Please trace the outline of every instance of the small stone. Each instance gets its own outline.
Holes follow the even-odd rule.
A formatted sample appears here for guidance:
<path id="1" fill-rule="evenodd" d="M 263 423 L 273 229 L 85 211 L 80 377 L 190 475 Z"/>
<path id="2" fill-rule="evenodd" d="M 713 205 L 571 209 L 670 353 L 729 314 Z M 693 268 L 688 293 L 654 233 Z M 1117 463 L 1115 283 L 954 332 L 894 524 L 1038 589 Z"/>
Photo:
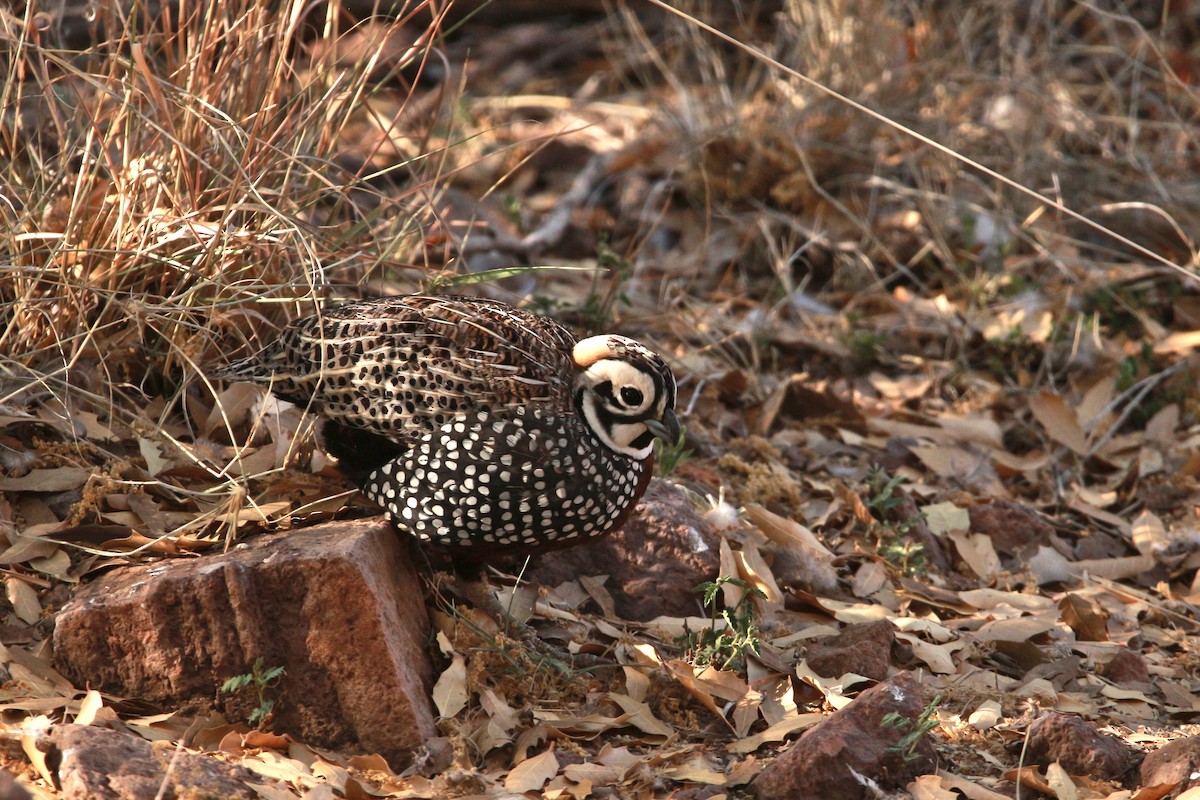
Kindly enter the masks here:
<path id="1" fill-rule="evenodd" d="M 1101 733 L 1095 726 L 1080 717 L 1051 712 L 1036 719 L 1030 726 L 1028 733 L 1027 761 L 1044 766 L 1057 761 L 1070 775 L 1089 776 L 1102 780 L 1117 780 L 1129 770 L 1133 763 L 1134 752 L 1119 738 Z"/>
<path id="2" fill-rule="evenodd" d="M 997 552 L 1007 556 L 1027 556 L 1037 551 L 1038 545 L 1049 545 L 1054 529 L 1033 511 L 1018 503 L 1003 499 L 995 499 L 988 503 L 975 505 L 968 508 L 971 533 L 981 533 L 990 537 Z"/>
<path id="3" fill-rule="evenodd" d="M 1128 649 L 1120 649 L 1116 654 L 1101 670 L 1101 675 L 1119 685 L 1136 684 L 1145 684 L 1150 682 L 1150 676 L 1147 665 L 1142 656 Z"/>
<path id="4" fill-rule="evenodd" d="M 891 663 L 892 648 L 896 640 L 893 625 L 885 619 L 874 622 L 849 625 L 837 635 L 825 638 L 809 647 L 805 656 L 808 665 L 819 675 L 836 678 L 848 673 L 858 674 L 876 681 L 886 680 Z"/>
<path id="5" fill-rule="evenodd" d="M 695 586 L 717 577 L 719 567 L 718 538 L 685 493 L 666 481 L 653 478 L 641 502 L 620 529 L 592 542 L 535 556 L 524 578 L 551 587 L 582 576 L 609 575 L 606 587 L 613 597 L 616 614 L 622 619 L 647 621 L 659 616 L 680 617 L 704 613 Z"/>
<path id="6" fill-rule="evenodd" d="M 54 640 L 55 659 L 62 673 L 78 685 L 193 712 L 222 711 L 227 718 L 244 720 L 260 705 L 256 690 L 222 693 L 219 688 L 229 678 L 250 672 L 258 658 L 265 669 L 281 666 L 287 670 L 266 693 L 275 702 L 268 726 L 318 746 L 376 752 L 400 769 L 424 740 L 436 735 L 431 700 L 432 670 L 427 651 L 429 625 L 419 579 L 404 547 L 385 519 L 330 523 L 287 533 L 261 536 L 230 552 L 117 569 L 80 588 L 57 618 Z"/>
<path id="7" fill-rule="evenodd" d="M 18 781 L 12 773 L 0 768 L 0 800 L 31 800 L 31 794 Z"/>
<path id="8" fill-rule="evenodd" d="M 136 736 L 108 729 L 72 724 L 57 725 L 48 736 L 51 746 L 46 762 L 56 763 L 62 800 L 140 800 L 161 796 L 165 798 L 204 797 L 252 800 L 259 796 L 248 784 L 270 784 L 268 779 L 244 767 L 187 752 L 176 753 L 174 748 L 159 748 Z M 165 780 L 167 791 L 160 795 Z"/>
<path id="9" fill-rule="evenodd" d="M 1147 755 L 1141 764 L 1140 771 L 1141 786 L 1171 785 L 1176 787 L 1176 792 L 1180 794 L 1194 786 L 1199 785 L 1195 776 L 1200 775 L 1200 737 L 1193 736 L 1174 740 Z"/>
<path id="10" fill-rule="evenodd" d="M 863 800 L 879 796 L 864 785 L 859 776 L 872 781 L 884 790 L 899 788 L 935 768 L 936 752 L 928 734 L 914 738 L 914 726 L 926 707 L 926 700 L 920 686 L 909 672 L 900 672 L 887 681 L 862 692 L 854 701 L 802 735 L 788 751 L 763 770 L 753 783 L 753 789 L 762 800 L 788 800 L 792 798 L 819 798 L 823 800 Z M 894 713 L 903 721 L 900 726 L 885 723 L 883 719 Z"/>

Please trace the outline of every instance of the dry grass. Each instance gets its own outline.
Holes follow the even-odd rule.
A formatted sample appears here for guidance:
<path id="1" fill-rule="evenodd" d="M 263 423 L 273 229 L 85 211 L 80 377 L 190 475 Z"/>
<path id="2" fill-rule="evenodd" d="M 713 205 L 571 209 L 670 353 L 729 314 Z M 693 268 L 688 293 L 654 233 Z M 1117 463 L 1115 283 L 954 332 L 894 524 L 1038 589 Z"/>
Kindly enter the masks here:
<path id="1" fill-rule="evenodd" d="M 421 31 L 406 52 L 396 53 L 378 36 L 348 53 L 337 42 L 358 32 L 334 14 L 315 19 L 305 3 L 214 3 L 191 6 L 187 18 L 128 16 L 120 3 L 96 4 L 99 16 L 0 13 L 0 32 L 6 52 L 0 139 L 4 265 L 0 270 L 0 405 L 15 410 L 44 408 L 69 430 L 84 413 L 96 414 L 120 441 L 148 441 L 169 459 L 196 464 L 211 475 L 204 492 L 239 502 L 242 490 L 225 476 L 238 473 L 237 454 L 205 443 L 207 436 L 235 437 L 228 424 L 210 424 L 215 389 L 203 377 L 207 367 L 270 334 L 284 320 L 310 311 L 331 295 L 355 295 L 365 283 L 384 279 L 418 285 L 423 273 L 400 260 L 421 238 L 413 215 L 435 191 L 433 176 L 445 166 L 425 156 L 448 143 L 429 133 L 441 120 L 436 101 L 415 114 L 404 95 L 382 89 L 406 76 L 418 78 L 440 27 L 424 3 L 409 3 L 391 27 Z M 79 462 L 96 467 L 119 462 L 129 454 L 119 446 L 78 455 Z M 66 50 L 59 43 L 86 21 L 86 49 Z M 184 509 L 203 510 L 169 481 L 162 485 Z M 171 530 L 211 529 L 211 519 Z"/>
<path id="2" fill-rule="evenodd" d="M 1 340 L 14 379 L 36 378 L 39 390 L 61 395 L 68 384 L 127 394 L 104 409 L 119 415 L 161 393 L 175 401 L 201 365 L 259 326 L 257 315 L 277 321 L 290 309 L 360 284 L 385 268 L 416 234 L 405 216 L 384 214 L 404 202 L 404 194 L 383 198 L 373 187 L 369 161 L 352 171 L 337 163 L 348 134 L 370 114 L 381 84 L 367 80 L 381 52 L 364 52 L 357 63 L 338 64 L 332 41 L 342 34 L 335 19 L 312 19 L 299 1 L 275 10 L 262 2 L 195 5 L 186 20 L 122 18 L 120 4 L 100 4 L 103 16 L 89 23 L 102 40 L 79 52 L 55 49 L 49 14 L 0 18 L 7 50 L 3 137 L 6 265 L 0 288 L 9 311 Z M 391 168 L 416 187 L 423 182 L 422 166 L 402 159 Z M 424 50 L 415 45 L 408 59 L 389 65 L 395 71 L 420 63 Z M 389 124 L 397 126 L 406 112 L 402 104 Z M 422 6 L 414 4 L 402 17 L 416 17 Z M 90 381 L 84 377 L 92 368 L 103 373 Z"/>

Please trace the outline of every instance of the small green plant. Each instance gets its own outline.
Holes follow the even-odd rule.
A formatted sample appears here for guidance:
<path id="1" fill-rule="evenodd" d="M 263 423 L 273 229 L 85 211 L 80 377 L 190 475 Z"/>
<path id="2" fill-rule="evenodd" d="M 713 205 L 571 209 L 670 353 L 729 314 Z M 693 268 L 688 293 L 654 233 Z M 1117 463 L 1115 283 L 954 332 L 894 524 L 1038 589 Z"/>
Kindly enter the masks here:
<path id="1" fill-rule="evenodd" d="M 889 477 L 882 468 L 872 467 L 867 476 L 866 481 L 870 494 L 866 501 L 867 508 L 880 523 L 881 542 L 879 552 L 884 559 L 897 566 L 903 574 L 908 576 L 924 574 L 928 567 L 923 551 L 923 545 L 909 540 L 906 536 L 916 522 L 914 518 L 895 520 L 905 499 L 896 491 L 905 480 L 903 476 Z"/>
<path id="2" fill-rule="evenodd" d="M 710 626 L 699 631 L 687 633 L 685 646 L 691 661 L 698 666 L 719 665 L 719 669 L 728 669 L 732 666 L 740 668 L 744 665 L 745 652 L 759 654 L 759 638 L 754 619 L 755 614 L 752 599 L 756 597 L 766 598 L 761 590 L 748 586 L 744 580 L 728 576 L 722 576 L 715 581 L 702 583 L 694 591 L 703 592 L 703 604 L 710 612 Z M 718 599 L 718 592 L 727 583 L 744 589 L 743 595 L 733 607 L 724 606 Z M 724 626 L 718 631 L 718 618 L 724 622 Z"/>
<path id="3" fill-rule="evenodd" d="M 248 724 L 257 726 L 272 712 L 276 700 L 267 696 L 268 691 L 273 688 L 285 673 L 285 667 L 281 666 L 266 668 L 262 657 L 258 657 L 249 672 L 231 677 L 222 684 L 220 692 L 229 694 L 236 693 L 249 686 L 253 686 L 257 693 L 258 705 L 247 718 Z"/>
<path id="4" fill-rule="evenodd" d="M 854 329 L 844 333 L 841 338 L 844 345 L 849 349 L 854 360 L 862 367 L 874 366 L 881 363 L 881 354 L 888 339 L 886 335 L 877 331 L 858 329 Z"/>
<path id="5" fill-rule="evenodd" d="M 866 478 L 867 486 L 871 493 L 867 501 L 867 506 L 877 518 L 884 518 L 890 512 L 903 503 L 903 499 L 895 491 L 906 479 L 902 476 L 889 477 L 884 469 L 878 466 L 874 466 L 869 469 Z"/>
<path id="6" fill-rule="evenodd" d="M 901 715 L 897 712 L 892 712 L 884 716 L 882 720 L 884 726 L 900 730 L 903 734 L 899 741 L 887 748 L 888 752 L 900 753 L 906 763 L 913 761 L 919 757 L 917 750 L 924 736 L 937 727 L 938 723 L 934 716 L 941 701 L 941 695 L 924 707 L 921 715 L 915 721 Z"/>
<path id="7" fill-rule="evenodd" d="M 902 532 L 889 537 L 882 542 L 879 549 L 880 556 L 897 567 L 903 575 L 910 577 L 926 575 L 928 571 L 928 565 L 925 557 L 923 545 L 906 539 Z"/>
<path id="8" fill-rule="evenodd" d="M 679 436 L 676 442 L 669 444 L 660 440 L 657 444 L 656 461 L 659 476 L 665 478 L 672 474 L 677 467 L 688 459 L 693 451 L 685 449 L 686 441 L 686 429 L 681 426 Z"/>
<path id="9" fill-rule="evenodd" d="M 585 319 L 588 330 L 599 331 L 610 329 L 612 321 L 612 310 L 618 302 L 628 305 L 629 301 L 624 292 L 624 286 L 632 275 L 632 265 L 628 259 L 611 249 L 605 240 L 601 239 L 598 245 L 597 260 L 597 271 L 588 294 L 578 313 Z M 601 286 L 602 276 L 609 276 L 607 286 Z"/>

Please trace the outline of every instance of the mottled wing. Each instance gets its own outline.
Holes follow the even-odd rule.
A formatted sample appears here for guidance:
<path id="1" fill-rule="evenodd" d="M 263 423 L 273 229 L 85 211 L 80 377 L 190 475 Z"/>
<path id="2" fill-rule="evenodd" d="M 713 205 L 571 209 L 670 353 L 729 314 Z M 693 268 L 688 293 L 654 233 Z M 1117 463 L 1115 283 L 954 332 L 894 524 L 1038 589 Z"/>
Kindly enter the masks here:
<path id="1" fill-rule="evenodd" d="M 277 341 L 253 358 L 232 365 L 225 376 L 267 382 L 277 396 L 321 413 L 334 422 L 377 433 L 397 442 L 410 442 L 465 413 L 538 403 L 566 410 L 570 402 L 573 336 L 558 323 L 484 298 L 406 296 L 357 302 L 331 308 L 288 326 Z"/>

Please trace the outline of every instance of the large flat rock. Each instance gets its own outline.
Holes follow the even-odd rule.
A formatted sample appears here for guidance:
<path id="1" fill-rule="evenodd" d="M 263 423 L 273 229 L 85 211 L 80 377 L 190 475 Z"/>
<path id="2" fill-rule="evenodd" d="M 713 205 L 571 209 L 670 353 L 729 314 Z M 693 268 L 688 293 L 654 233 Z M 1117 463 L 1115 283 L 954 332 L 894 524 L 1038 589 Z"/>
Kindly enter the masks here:
<path id="1" fill-rule="evenodd" d="M 623 526 L 610 534 L 568 548 L 536 555 L 522 576 L 530 582 L 551 586 L 583 576 L 609 575 L 606 587 L 612 595 L 616 614 L 623 619 L 647 621 L 659 616 L 680 617 L 705 613 L 696 590 L 697 584 L 716 579 L 719 573 L 719 538 L 683 491 L 665 481 L 656 478 L 651 480 L 647 492 Z"/>
<path id="2" fill-rule="evenodd" d="M 270 783 L 266 778 L 240 766 L 186 752 L 175 753 L 173 748 L 157 748 L 134 735 L 81 725 L 65 724 L 54 727 L 49 738 L 52 748 L 48 762 L 56 763 L 62 798 L 66 800 L 138 800 L 161 797 L 166 800 L 182 798 L 226 798 L 230 800 L 254 800 L 258 795 L 250 785 Z"/>
<path id="3" fill-rule="evenodd" d="M 231 719 L 245 719 L 259 702 L 252 688 L 231 695 L 218 692 L 228 678 L 248 672 L 259 657 L 265 667 L 284 666 L 287 672 L 268 693 L 277 702 L 267 728 L 291 733 L 307 743 L 333 748 L 378 752 L 399 768 L 427 737 L 436 735 L 429 694 L 433 676 L 428 657 L 429 625 L 419 580 L 402 543 L 383 518 L 331 523 L 292 532 L 259 537 L 228 553 L 117 569 L 80 588 L 58 617 L 54 638 L 55 659 L 61 671 L 78 685 L 192 710 L 219 709 Z"/>

